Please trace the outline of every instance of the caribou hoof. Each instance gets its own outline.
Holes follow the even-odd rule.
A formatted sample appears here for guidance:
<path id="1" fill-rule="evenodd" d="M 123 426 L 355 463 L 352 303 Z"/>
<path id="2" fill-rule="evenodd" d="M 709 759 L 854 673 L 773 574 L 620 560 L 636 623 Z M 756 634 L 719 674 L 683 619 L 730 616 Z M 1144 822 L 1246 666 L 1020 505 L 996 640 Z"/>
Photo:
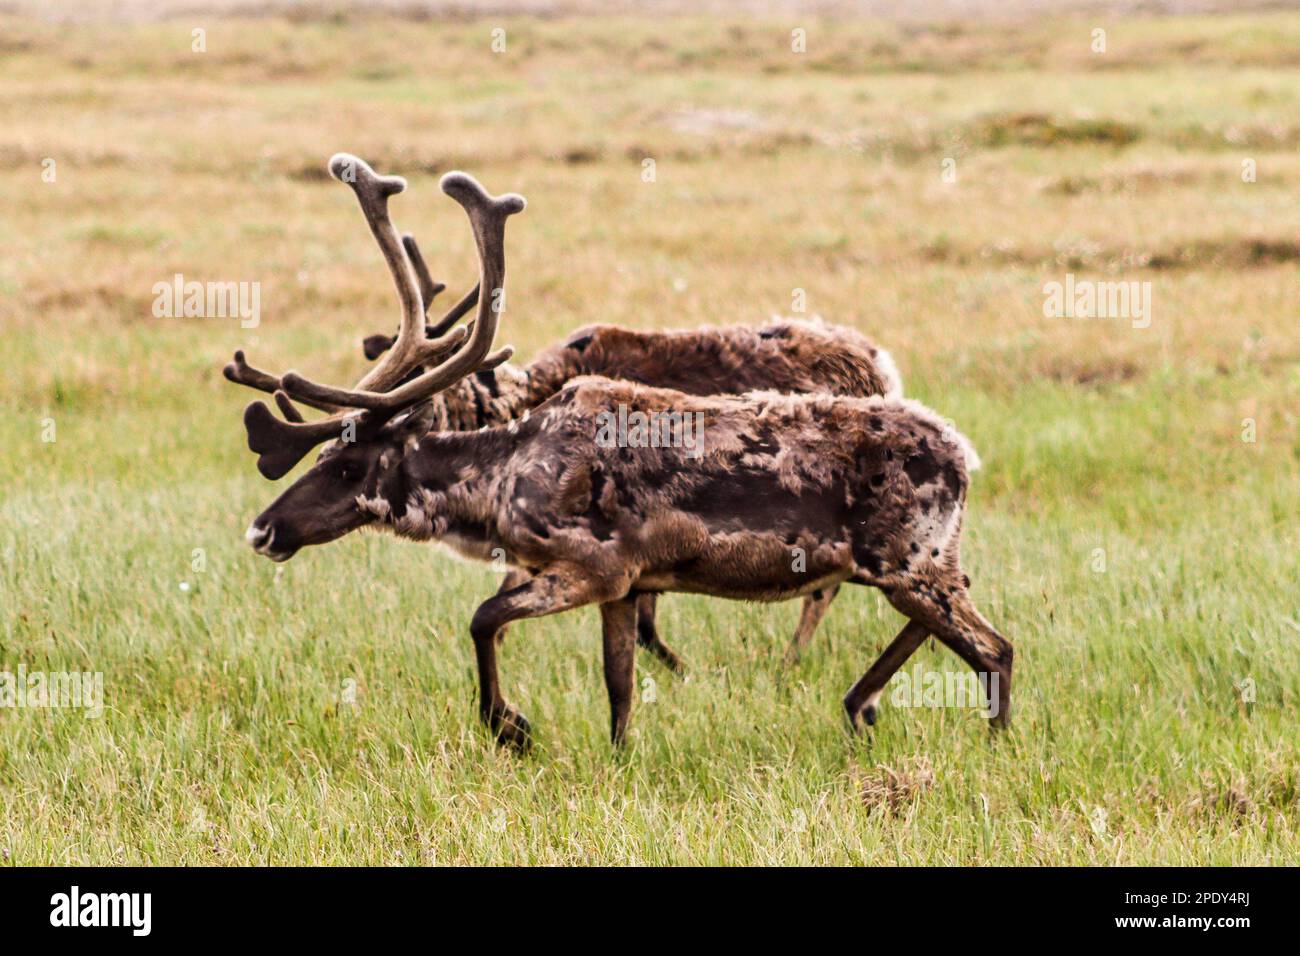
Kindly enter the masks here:
<path id="1" fill-rule="evenodd" d="M 851 707 L 846 699 L 845 704 L 845 710 L 851 730 L 854 734 L 861 734 L 865 728 L 875 724 L 877 717 L 877 708 L 873 703 L 859 709 Z"/>
<path id="2" fill-rule="evenodd" d="M 492 714 L 489 724 L 496 736 L 497 743 L 519 752 L 527 751 L 531 744 L 531 725 L 523 714 L 511 707 Z"/>

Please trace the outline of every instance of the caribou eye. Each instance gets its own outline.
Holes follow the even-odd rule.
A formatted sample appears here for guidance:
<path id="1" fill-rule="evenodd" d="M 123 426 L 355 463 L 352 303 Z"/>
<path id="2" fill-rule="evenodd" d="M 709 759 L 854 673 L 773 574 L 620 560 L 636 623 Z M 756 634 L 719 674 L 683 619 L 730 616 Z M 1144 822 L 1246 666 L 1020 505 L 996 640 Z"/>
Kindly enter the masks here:
<path id="1" fill-rule="evenodd" d="M 340 466 L 339 475 L 340 479 L 346 482 L 353 482 L 359 480 L 361 477 L 360 469 L 355 465 L 350 463 L 345 463 Z"/>

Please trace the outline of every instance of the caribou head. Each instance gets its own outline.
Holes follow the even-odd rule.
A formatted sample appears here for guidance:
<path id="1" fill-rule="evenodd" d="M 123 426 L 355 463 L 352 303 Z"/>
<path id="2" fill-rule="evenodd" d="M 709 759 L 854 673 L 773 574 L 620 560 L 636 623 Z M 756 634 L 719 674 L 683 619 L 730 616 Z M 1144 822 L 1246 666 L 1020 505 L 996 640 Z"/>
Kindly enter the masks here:
<path id="1" fill-rule="evenodd" d="M 258 455 L 258 470 L 269 479 L 281 478 L 315 447 L 326 444 L 315 465 L 256 518 L 245 535 L 254 550 L 279 562 L 289 559 L 303 546 L 328 542 L 377 519 L 375 501 L 401 501 L 402 458 L 431 424 L 423 408 L 432 397 L 467 376 L 503 364 L 513 351 L 508 347 L 491 352 L 504 302 L 504 229 L 506 218 L 525 209 L 525 199 L 515 194 L 492 196 L 472 177 L 459 171 L 444 175 L 440 187 L 467 211 L 480 260 L 480 282 L 436 323 L 425 325 L 426 303 L 444 287 L 432 280 L 412 236 L 400 237 L 389 216 L 387 198 L 406 189 L 403 178 L 377 175 L 364 161 L 343 153 L 330 159 L 330 173 L 353 189 L 396 285 L 401 308 L 399 331 L 385 347 L 381 360 L 351 389 L 321 384 L 292 371 L 276 376 L 250 366 L 240 351 L 223 372 L 229 380 L 271 393 L 283 417 L 279 418 L 262 402 L 252 402 L 243 414 L 249 448 Z M 307 422 L 294 401 L 329 413 L 323 419 Z M 476 317 L 465 326 L 455 323 L 477 305 Z"/>

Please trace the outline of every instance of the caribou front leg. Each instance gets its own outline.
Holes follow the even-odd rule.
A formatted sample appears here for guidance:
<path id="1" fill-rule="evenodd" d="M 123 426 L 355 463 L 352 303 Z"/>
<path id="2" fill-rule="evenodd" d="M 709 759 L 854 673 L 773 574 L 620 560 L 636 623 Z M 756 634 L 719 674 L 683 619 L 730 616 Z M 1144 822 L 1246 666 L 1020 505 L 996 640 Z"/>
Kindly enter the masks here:
<path id="1" fill-rule="evenodd" d="M 578 567 L 567 565 L 552 565 L 513 589 L 499 592 L 479 606 L 469 627 L 475 646 L 480 689 L 480 718 L 496 734 L 497 742 L 522 750 L 530 744 L 531 726 L 523 714 L 509 704 L 501 694 L 496 663 L 497 636 L 504 627 L 513 621 L 544 616 L 611 598 L 610 589 Z"/>
<path id="2" fill-rule="evenodd" d="M 611 741 L 617 747 L 623 744 L 630 715 L 635 672 L 635 650 L 637 642 L 637 597 L 632 594 L 601 604 L 604 670 L 611 711 Z"/>
<path id="3" fill-rule="evenodd" d="M 531 576 L 528 572 L 518 569 L 510 569 L 505 575 L 497 591 L 497 595 L 513 590 L 528 581 Z M 498 646 L 503 643 L 507 629 L 503 626 L 498 632 L 496 638 Z"/>

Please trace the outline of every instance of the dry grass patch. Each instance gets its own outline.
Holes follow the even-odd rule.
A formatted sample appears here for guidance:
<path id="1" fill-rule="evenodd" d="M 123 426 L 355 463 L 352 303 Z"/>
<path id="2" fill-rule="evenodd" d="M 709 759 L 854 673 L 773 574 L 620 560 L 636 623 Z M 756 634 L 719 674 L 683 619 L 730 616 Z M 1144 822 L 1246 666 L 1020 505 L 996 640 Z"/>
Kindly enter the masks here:
<path id="1" fill-rule="evenodd" d="M 869 809 L 882 808 L 885 813 L 893 815 L 914 804 L 935 786 L 935 775 L 928 756 L 920 755 L 902 759 L 896 767 L 879 764 L 870 771 L 855 771 L 855 783 L 863 805 Z"/>

